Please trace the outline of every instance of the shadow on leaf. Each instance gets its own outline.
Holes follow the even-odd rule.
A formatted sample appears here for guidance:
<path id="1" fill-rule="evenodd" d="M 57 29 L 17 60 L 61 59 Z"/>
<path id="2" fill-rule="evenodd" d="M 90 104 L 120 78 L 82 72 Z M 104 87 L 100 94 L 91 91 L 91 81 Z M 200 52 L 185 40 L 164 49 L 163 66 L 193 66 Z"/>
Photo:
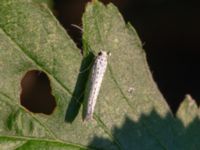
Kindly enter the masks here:
<path id="1" fill-rule="evenodd" d="M 69 123 L 72 123 L 78 114 L 82 101 L 83 103 L 84 93 L 85 87 L 87 82 L 91 66 L 92 66 L 94 59 L 94 54 L 90 52 L 82 61 L 81 66 L 80 68 L 78 77 L 75 88 L 73 92 L 73 94 L 68 107 L 66 113 L 65 117 L 65 121 Z"/>
<path id="2" fill-rule="evenodd" d="M 149 149 L 156 150 L 195 150 L 200 149 L 200 144 L 199 140 L 200 136 L 200 119 L 196 118 L 185 128 L 181 120 L 174 118 L 171 114 L 167 114 L 165 117 L 161 117 L 155 110 L 151 110 L 153 111 L 148 115 L 142 115 L 139 120 L 136 122 L 132 120 L 127 116 L 122 126 L 123 127 L 114 127 L 112 131 L 113 141 L 103 138 L 95 136 L 88 146 L 89 147 L 97 149 L 106 149 L 113 150 L 111 149 L 130 150 L 151 150 Z"/>

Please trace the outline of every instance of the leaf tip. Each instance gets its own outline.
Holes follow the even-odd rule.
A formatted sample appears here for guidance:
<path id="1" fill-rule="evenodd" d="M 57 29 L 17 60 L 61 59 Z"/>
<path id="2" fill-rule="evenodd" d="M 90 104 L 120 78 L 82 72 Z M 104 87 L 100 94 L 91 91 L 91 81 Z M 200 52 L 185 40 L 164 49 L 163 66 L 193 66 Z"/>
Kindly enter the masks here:
<path id="1" fill-rule="evenodd" d="M 188 107 L 192 107 L 193 106 L 197 108 L 197 104 L 195 100 L 193 99 L 191 95 L 187 94 L 185 97 L 184 101 L 183 102 L 183 103 L 187 103 Z"/>
<path id="2" fill-rule="evenodd" d="M 178 118 L 183 122 L 184 126 L 188 126 L 198 115 L 198 107 L 196 102 L 190 95 L 186 95 L 184 100 L 183 101 L 180 105 L 176 114 L 177 118 Z"/>

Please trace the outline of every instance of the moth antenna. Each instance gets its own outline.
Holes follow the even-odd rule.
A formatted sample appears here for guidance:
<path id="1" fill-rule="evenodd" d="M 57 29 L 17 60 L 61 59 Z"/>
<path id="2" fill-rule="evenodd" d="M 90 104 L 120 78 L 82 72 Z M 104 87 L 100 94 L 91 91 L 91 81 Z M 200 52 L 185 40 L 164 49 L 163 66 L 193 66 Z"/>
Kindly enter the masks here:
<path id="1" fill-rule="evenodd" d="M 76 28 L 80 30 L 82 33 L 83 31 L 83 29 L 79 26 L 75 24 L 71 24 L 71 26 Z"/>

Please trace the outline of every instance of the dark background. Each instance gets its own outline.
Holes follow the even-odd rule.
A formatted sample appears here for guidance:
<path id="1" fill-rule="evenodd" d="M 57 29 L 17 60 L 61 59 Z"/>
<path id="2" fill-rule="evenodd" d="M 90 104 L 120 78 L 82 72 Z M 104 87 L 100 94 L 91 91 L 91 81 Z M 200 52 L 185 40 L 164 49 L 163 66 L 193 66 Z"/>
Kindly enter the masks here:
<path id="1" fill-rule="evenodd" d="M 137 31 L 141 39 L 144 44 L 144 48 L 146 52 L 149 65 L 155 81 L 156 81 L 160 90 L 168 102 L 173 111 L 176 112 L 180 103 L 184 98 L 186 94 L 191 94 L 194 99 L 199 103 L 200 101 L 200 93 L 198 92 L 200 83 L 199 75 L 200 75 L 199 69 L 200 59 L 200 46 L 199 42 L 200 30 L 200 6 L 197 1 L 191 0 L 128 0 L 101 0 L 106 4 L 110 2 L 114 3 L 119 9 L 126 21 L 130 21 Z M 80 48 L 81 48 L 81 32 L 75 28 L 70 24 L 75 24 L 81 26 L 81 19 L 87 0 L 54 0 L 54 10 L 55 14 L 61 23 Z"/>

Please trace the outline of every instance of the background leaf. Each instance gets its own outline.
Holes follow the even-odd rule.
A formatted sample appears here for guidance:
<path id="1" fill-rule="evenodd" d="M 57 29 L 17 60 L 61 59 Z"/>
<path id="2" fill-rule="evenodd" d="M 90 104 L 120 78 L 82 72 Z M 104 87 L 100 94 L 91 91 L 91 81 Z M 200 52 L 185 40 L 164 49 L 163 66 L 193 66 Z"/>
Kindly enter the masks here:
<path id="1" fill-rule="evenodd" d="M 98 149 L 153 149 L 157 150 L 164 149 L 197 149 L 200 147 L 197 140 L 200 132 L 196 132 L 199 127 L 199 110 L 196 105 L 188 96 L 181 106 L 177 114 L 178 119 L 174 118 L 167 104 L 163 98 L 153 80 L 146 62 L 145 54 L 137 34 L 130 24 L 126 25 L 122 17 L 116 7 L 111 4 L 105 6 L 98 1 L 94 1 L 88 4 L 83 17 L 83 32 L 84 57 L 83 61 L 80 52 L 77 47 L 47 8 L 34 1 L 20 0 L 2 0 L 0 4 L 0 112 L 0 148 L 5 149 L 85 149 L 91 148 Z M 56 107 L 52 114 L 48 115 L 33 113 L 24 108 L 20 103 L 21 85 L 21 80 L 26 73 L 31 70 L 36 70 L 43 71 L 48 77 L 50 82 L 52 93 L 56 101 Z M 80 108 L 83 96 L 85 82 L 87 79 L 88 69 L 95 57 L 91 53 L 97 54 L 101 49 L 112 52 L 106 74 L 104 78 L 98 99 L 93 120 L 88 122 L 83 122 L 81 116 L 82 111 Z"/>

